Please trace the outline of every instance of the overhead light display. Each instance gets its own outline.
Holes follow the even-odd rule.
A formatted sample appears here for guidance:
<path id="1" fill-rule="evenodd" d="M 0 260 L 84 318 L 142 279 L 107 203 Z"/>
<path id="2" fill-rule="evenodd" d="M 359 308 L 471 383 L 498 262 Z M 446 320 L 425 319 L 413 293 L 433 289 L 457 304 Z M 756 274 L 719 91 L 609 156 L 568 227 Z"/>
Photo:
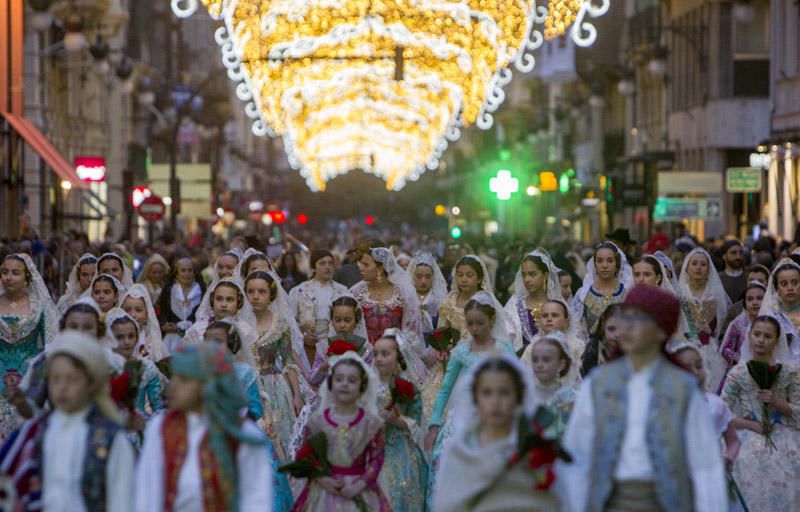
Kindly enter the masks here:
<path id="1" fill-rule="evenodd" d="M 282 136 L 291 166 L 299 171 L 312 190 L 324 190 L 327 181 L 353 170 L 362 170 L 386 180 L 387 188 L 396 191 L 428 170 L 435 169 L 448 143 L 458 139 L 461 128 L 475 124 L 484 130 L 492 127 L 494 113 L 506 97 L 502 88 L 511 81 L 511 66 L 524 73 L 532 70 L 536 61 L 531 53 L 543 44 L 543 26 L 548 37 L 563 34 L 572 21 L 571 36 L 577 45 L 591 45 L 597 32 L 587 19 L 606 13 L 610 0 L 598 5 L 576 0 L 550 2 L 557 16 L 534 0 L 201 0 L 212 18 L 224 22 L 215 35 L 223 61 L 258 135 Z M 173 12 L 180 17 L 191 16 L 198 9 L 198 0 L 171 0 Z"/>

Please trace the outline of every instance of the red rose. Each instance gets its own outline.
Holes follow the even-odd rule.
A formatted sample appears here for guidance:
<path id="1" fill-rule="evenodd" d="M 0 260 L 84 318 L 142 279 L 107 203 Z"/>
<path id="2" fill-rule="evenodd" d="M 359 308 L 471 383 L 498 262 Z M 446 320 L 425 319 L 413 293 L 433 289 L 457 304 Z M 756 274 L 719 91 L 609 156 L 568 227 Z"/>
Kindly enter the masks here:
<path id="1" fill-rule="evenodd" d="M 327 357 L 334 356 L 340 356 L 350 351 L 357 352 L 358 348 L 353 344 L 341 339 L 337 339 L 332 342 L 329 346 L 327 353 Z"/>
<path id="2" fill-rule="evenodd" d="M 555 480 L 555 474 L 552 469 L 552 467 L 548 467 L 543 477 L 541 478 L 537 478 L 536 489 L 539 490 L 547 490 L 551 487 Z"/>
<path id="3" fill-rule="evenodd" d="M 550 446 L 536 446 L 529 451 L 529 466 L 534 469 L 539 468 L 546 465 L 550 465 L 554 463 L 556 459 L 556 451 Z"/>
<path id="4" fill-rule="evenodd" d="M 124 372 L 119 375 L 110 379 L 111 397 L 117 404 L 122 403 L 126 399 L 130 385 L 129 376 L 128 372 Z"/>
<path id="5" fill-rule="evenodd" d="M 440 340 L 442 333 L 441 331 L 437 330 L 433 332 L 433 337 L 437 342 Z"/>
<path id="6" fill-rule="evenodd" d="M 702 346 L 707 346 L 710 342 L 710 334 L 706 332 L 702 332 L 698 333 L 698 338 Z"/>
<path id="7" fill-rule="evenodd" d="M 395 379 L 395 387 L 398 393 L 412 399 L 416 396 L 415 392 L 414 387 L 412 383 L 399 377 Z"/>
<path id="8" fill-rule="evenodd" d="M 314 457 L 314 451 L 312 447 L 308 444 L 304 444 L 296 453 L 295 460 L 301 460 L 310 457 Z"/>

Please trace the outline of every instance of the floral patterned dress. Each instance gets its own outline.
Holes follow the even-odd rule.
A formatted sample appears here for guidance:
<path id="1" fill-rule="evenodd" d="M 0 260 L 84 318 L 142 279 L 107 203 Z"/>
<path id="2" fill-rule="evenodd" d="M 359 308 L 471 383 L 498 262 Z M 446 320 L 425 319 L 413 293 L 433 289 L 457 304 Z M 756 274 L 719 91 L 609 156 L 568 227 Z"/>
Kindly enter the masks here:
<path id="1" fill-rule="evenodd" d="M 585 323 L 586 332 L 591 333 L 595 332 L 601 316 L 610 305 L 620 303 L 624 300 L 625 292 L 624 283 L 620 283 L 616 293 L 609 295 L 605 295 L 598 292 L 591 286 L 583 300 L 583 319 Z"/>
<path id="2" fill-rule="evenodd" d="M 418 391 L 414 403 L 397 406 L 404 422 L 408 425 L 408 429 L 403 429 L 391 424 L 385 425 L 385 461 L 379 477 L 380 486 L 388 497 L 393 512 L 416 512 L 425 510 L 425 488 L 427 480 L 427 464 L 420 448 L 414 439 L 418 437 L 422 416 L 422 401 Z M 390 404 L 391 394 L 388 385 L 381 383 L 378 404 L 379 410 L 383 410 Z"/>
<path id="3" fill-rule="evenodd" d="M 293 402 L 294 398 L 286 373 L 290 368 L 294 368 L 299 378 L 301 372 L 294 362 L 294 357 L 291 346 L 291 332 L 288 326 L 276 325 L 260 336 L 251 348 L 252 354 L 255 359 L 259 376 L 259 387 L 261 391 L 264 408 L 264 421 L 276 447 L 282 462 L 286 463 L 289 456 L 289 447 L 296 418 Z"/>
<path id="4" fill-rule="evenodd" d="M 366 284 L 361 283 L 352 288 L 351 292 L 354 298 L 358 301 L 362 308 L 368 336 L 370 343 L 374 345 L 386 329 L 393 328 L 403 329 L 403 316 L 404 308 L 402 299 L 396 286 L 391 298 L 383 303 L 370 297 Z"/>
<path id="5" fill-rule="evenodd" d="M 327 456 L 332 468 L 333 477 L 349 482 L 358 479 L 364 480 L 367 485 L 360 495 L 370 512 L 390 512 L 392 508 L 378 483 L 378 477 L 384 464 L 385 452 L 385 433 L 382 419 L 362 409 L 358 410 L 355 418 L 348 424 L 339 424 L 332 418 L 330 408 L 315 411 L 304 430 L 303 438 L 307 439 L 321 432 L 325 433 L 327 440 Z M 298 497 L 292 510 L 300 512 L 361 512 L 355 501 L 330 493 L 314 479 L 306 483 L 305 487 Z"/>
<path id="6" fill-rule="evenodd" d="M 698 345 L 708 375 L 706 381 L 706 391 L 717 392 L 726 372 L 727 364 L 720 353 L 718 340 L 716 336 L 718 322 L 715 314 L 717 303 L 713 300 L 701 302 L 694 297 L 684 295 L 681 299 L 681 306 L 687 320 L 689 331 L 687 338 Z"/>
<path id="7" fill-rule="evenodd" d="M 31 304 L 31 314 L 25 317 L 15 316 L 1 316 L 0 320 L 13 335 L 10 339 L 0 338 L 0 440 L 4 440 L 17 426 L 16 410 L 5 398 L 7 382 L 15 381 L 18 385 L 26 373 L 31 362 L 43 349 L 45 345 L 45 315 Z"/>
<path id="8" fill-rule="evenodd" d="M 768 444 L 765 436 L 746 429 L 737 430 L 742 445 L 734 466 L 733 475 L 743 495 L 748 508 L 752 511 L 788 511 L 800 510 L 800 426 L 800 370 L 792 366 L 783 365 L 772 390 L 773 395 L 788 402 L 793 412 L 791 417 L 783 416 L 773 408 L 767 408 L 772 427 L 770 438 L 774 446 Z M 730 370 L 721 396 L 735 417 L 742 417 L 762 422 L 763 403 L 757 400 L 756 394 L 759 389 L 755 381 L 750 375 L 745 364 L 739 364 Z"/>
<path id="9" fill-rule="evenodd" d="M 743 311 L 730 323 L 721 343 L 720 351 L 727 364 L 728 370 L 737 364 L 740 356 L 741 348 L 746 341 L 750 328 L 750 319 L 748 311 Z"/>

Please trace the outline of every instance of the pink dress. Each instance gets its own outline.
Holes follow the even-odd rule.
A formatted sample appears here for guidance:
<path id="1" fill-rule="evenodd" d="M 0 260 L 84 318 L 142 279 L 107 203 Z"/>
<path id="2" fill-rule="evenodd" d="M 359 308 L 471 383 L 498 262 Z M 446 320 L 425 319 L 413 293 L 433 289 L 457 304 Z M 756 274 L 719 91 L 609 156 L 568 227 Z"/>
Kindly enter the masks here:
<path id="1" fill-rule="evenodd" d="M 328 441 L 328 459 L 332 467 L 333 477 L 349 481 L 362 478 L 367 485 L 360 495 L 366 505 L 367 510 L 379 512 L 391 512 L 391 506 L 379 486 L 378 479 L 384 460 L 384 421 L 360 408 L 355 418 L 348 424 L 338 424 L 331 418 L 330 409 L 318 410 L 312 414 L 303 432 L 304 440 L 320 432 L 324 432 Z M 293 511 L 316 512 L 360 512 L 355 501 L 330 493 L 314 480 L 310 480 L 306 485 L 293 506 Z"/>

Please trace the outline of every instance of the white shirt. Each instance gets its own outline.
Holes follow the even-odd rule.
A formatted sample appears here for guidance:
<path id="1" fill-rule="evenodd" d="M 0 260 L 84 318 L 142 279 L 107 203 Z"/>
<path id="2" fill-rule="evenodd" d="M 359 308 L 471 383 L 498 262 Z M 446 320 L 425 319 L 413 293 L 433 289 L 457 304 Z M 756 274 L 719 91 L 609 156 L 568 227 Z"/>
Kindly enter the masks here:
<path id="1" fill-rule="evenodd" d="M 80 412 L 69 414 L 56 410 L 49 416 L 43 442 L 43 499 L 44 509 L 48 512 L 86 512 L 86 508 L 81 490 L 81 486 L 89 427 L 86 421 L 89 412 L 88 408 Z M 135 456 L 133 449 L 123 432 L 119 431 L 113 440 L 106 465 L 106 493 L 107 509 L 122 512 L 133 512 L 133 491 Z"/>
<path id="2" fill-rule="evenodd" d="M 684 427 L 685 451 L 693 488 L 695 512 L 728 512 L 729 505 L 722 454 L 718 435 L 713 426 L 708 405 L 699 387 L 690 398 Z M 572 512 L 581 512 L 586 510 L 591 480 L 591 472 L 595 425 L 592 392 L 593 379 L 591 375 L 581 383 L 563 440 L 564 447 L 575 459 L 569 464 L 557 462 L 556 491 L 564 504 L 563 509 Z M 653 470 L 646 442 L 646 420 L 652 393 L 649 383 L 649 377 L 653 370 L 652 366 L 633 374 L 628 384 L 628 409 L 626 417 L 626 428 L 614 476 L 614 480 L 628 480 L 633 479 L 652 480 Z"/>
<path id="3" fill-rule="evenodd" d="M 239 510 L 250 512 L 273 512 L 272 462 L 265 447 L 240 443 L 236 455 L 238 476 Z M 161 432 L 164 416 L 163 412 L 150 420 L 145 431 L 145 436 L 136 477 L 136 512 L 158 511 L 163 509 L 165 496 L 165 465 Z M 202 480 L 199 455 L 200 445 L 207 430 L 207 419 L 203 416 L 195 414 L 188 414 L 188 436 L 186 457 L 178 478 L 177 494 L 173 508 L 173 512 L 203 512 Z M 251 435 L 263 435 L 252 422 L 246 421 L 243 428 Z"/>

